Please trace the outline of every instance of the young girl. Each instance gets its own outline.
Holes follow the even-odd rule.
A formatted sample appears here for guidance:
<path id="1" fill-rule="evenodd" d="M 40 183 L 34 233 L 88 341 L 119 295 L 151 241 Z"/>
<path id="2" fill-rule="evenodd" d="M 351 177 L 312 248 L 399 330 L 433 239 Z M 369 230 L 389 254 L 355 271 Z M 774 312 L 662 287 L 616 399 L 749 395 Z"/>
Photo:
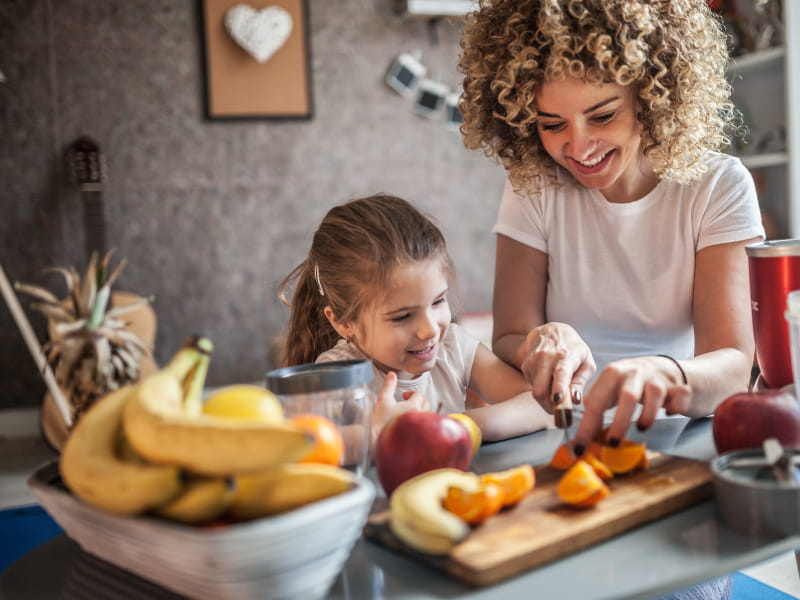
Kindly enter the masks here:
<path id="1" fill-rule="evenodd" d="M 389 417 L 406 409 L 440 408 L 441 413 L 466 412 L 480 427 L 484 440 L 491 441 L 518 436 L 552 426 L 552 419 L 534 399 L 522 374 L 499 359 L 490 350 L 452 321 L 447 291 L 454 272 L 441 231 L 407 201 L 388 195 L 375 195 L 331 208 L 315 233 L 308 257 L 285 278 L 281 285 L 281 297 L 292 309 L 285 350 L 286 365 L 367 357 L 374 364 L 375 384 L 382 388 L 373 413 L 372 426 L 373 440 Z M 489 405 L 466 410 L 465 402 L 467 388 L 486 401 Z M 286 300 L 286 287 L 297 281 L 291 303 Z M 398 395 L 408 402 L 398 402 L 394 396 L 395 379 Z"/>

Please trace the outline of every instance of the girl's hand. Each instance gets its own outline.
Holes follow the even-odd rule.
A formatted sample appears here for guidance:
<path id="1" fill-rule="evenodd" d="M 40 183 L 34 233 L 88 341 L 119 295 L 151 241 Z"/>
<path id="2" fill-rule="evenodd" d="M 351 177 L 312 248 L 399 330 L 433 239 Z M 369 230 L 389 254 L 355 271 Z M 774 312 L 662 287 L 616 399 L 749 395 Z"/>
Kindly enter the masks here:
<path id="1" fill-rule="evenodd" d="M 669 358 L 655 356 L 647 356 L 616 361 L 605 367 L 583 399 L 585 407 L 583 416 L 575 434 L 575 445 L 586 446 L 602 428 L 604 411 L 613 406 L 617 407 L 613 422 L 609 427 L 606 439 L 613 444 L 624 439 L 637 404 L 642 404 L 643 408 L 637 422 L 637 428 L 642 431 L 650 427 L 655 421 L 658 412 L 663 406 L 668 414 L 682 414 L 687 412 L 693 393 L 689 385 L 683 383 L 683 376 Z"/>
<path id="2" fill-rule="evenodd" d="M 552 413 L 557 400 L 556 395 L 560 398 L 573 398 L 574 403 L 580 402 L 581 395 L 586 384 L 596 370 L 596 365 L 588 346 L 571 326 L 561 323 L 550 322 L 535 328 L 528 333 L 525 344 L 525 356 L 521 364 L 521 370 L 531 387 L 533 395 L 547 412 Z"/>
<path id="3" fill-rule="evenodd" d="M 411 410 L 430 411 L 430 405 L 426 398 L 419 392 L 404 392 L 404 402 L 396 402 L 395 395 L 397 384 L 397 375 L 393 372 L 389 372 L 386 376 L 384 383 L 376 400 L 372 413 L 370 428 L 371 447 L 373 448 L 381 430 L 390 419 L 399 413 Z"/>

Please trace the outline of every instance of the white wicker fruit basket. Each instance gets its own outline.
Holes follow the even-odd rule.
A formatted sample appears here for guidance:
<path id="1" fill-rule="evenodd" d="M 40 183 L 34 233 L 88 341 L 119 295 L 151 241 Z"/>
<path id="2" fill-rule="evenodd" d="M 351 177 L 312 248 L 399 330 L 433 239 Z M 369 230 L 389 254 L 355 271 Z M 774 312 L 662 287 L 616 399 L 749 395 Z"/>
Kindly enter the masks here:
<path id="1" fill-rule="evenodd" d="M 277 516 L 216 528 L 197 528 L 148 517 L 125 517 L 97 510 L 72 495 L 61 482 L 57 461 L 38 468 L 29 478 L 28 484 L 45 509 L 74 541 L 89 553 L 173 591 L 196 599 L 251 598 L 278 600 L 321 598 L 327 593 L 361 534 L 375 494 L 375 485 L 367 479 L 361 477 L 353 490 Z"/>

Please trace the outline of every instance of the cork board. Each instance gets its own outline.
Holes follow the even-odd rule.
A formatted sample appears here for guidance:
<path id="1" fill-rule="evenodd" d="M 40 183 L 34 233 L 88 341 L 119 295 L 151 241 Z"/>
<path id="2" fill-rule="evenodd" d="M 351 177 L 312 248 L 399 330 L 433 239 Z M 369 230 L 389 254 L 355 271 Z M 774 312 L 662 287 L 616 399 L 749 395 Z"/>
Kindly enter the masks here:
<path id="1" fill-rule="evenodd" d="M 310 59 L 307 0 L 249 0 L 243 3 L 239 0 L 200 0 L 200 9 L 204 47 L 206 117 L 210 119 L 246 119 L 261 118 L 284 119 L 309 119 L 312 115 L 311 87 L 309 67 Z M 280 45 L 267 58 L 237 42 L 225 25 L 226 14 L 234 7 L 248 15 L 238 22 L 245 27 L 253 25 L 256 15 L 272 7 L 286 11 L 291 19 L 291 30 Z M 265 19 L 259 19 L 259 25 L 263 27 Z"/>

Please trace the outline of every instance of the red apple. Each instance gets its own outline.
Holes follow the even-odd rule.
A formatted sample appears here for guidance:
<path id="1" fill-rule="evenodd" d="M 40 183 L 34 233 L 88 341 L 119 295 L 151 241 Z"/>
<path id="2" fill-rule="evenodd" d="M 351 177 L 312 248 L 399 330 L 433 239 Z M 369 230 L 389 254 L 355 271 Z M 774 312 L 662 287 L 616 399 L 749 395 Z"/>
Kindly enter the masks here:
<path id="1" fill-rule="evenodd" d="M 378 477 L 387 496 L 390 496 L 394 489 L 404 481 L 418 474 L 438 468 L 450 467 L 466 471 L 470 466 L 472 454 L 472 439 L 468 430 L 463 424 L 452 418 L 432 412 L 416 411 L 407 411 L 390 420 L 384 427 L 377 440 L 375 450 L 375 463 Z"/>
<path id="2" fill-rule="evenodd" d="M 800 406 L 794 392 L 779 389 L 771 389 L 759 391 L 738 393 L 729 397 L 720 404 L 713 417 L 712 427 L 714 442 L 719 453 L 740 449 L 761 447 L 765 439 L 772 437 L 777 438 L 783 446 L 800 448 Z"/>

